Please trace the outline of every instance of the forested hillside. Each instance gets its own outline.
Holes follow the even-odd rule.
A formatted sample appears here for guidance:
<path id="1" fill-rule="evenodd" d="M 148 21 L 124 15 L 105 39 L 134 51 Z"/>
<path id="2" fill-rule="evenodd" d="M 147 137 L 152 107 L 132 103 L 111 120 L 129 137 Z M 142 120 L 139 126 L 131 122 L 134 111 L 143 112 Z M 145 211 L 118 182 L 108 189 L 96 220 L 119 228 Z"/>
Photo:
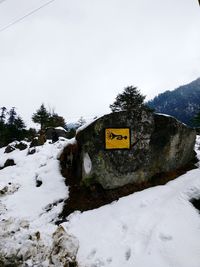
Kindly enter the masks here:
<path id="1" fill-rule="evenodd" d="M 192 121 L 195 115 L 199 112 L 200 108 L 200 78 L 197 79 L 189 84 L 182 86 L 172 91 L 167 91 L 158 95 L 152 100 L 147 103 L 148 106 L 155 109 L 155 112 L 165 113 L 166 114 L 171 115 L 175 117 L 179 120 L 191 126 L 193 126 L 193 121 Z"/>

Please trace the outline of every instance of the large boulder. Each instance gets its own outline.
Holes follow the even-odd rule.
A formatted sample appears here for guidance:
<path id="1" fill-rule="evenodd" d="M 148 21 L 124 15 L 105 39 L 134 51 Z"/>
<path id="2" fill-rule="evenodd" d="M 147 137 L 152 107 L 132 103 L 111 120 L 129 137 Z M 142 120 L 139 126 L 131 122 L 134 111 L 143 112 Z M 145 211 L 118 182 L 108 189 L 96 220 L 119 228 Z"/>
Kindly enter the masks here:
<path id="1" fill-rule="evenodd" d="M 67 137 L 66 130 L 64 128 L 60 127 L 52 128 L 54 127 L 50 127 L 46 129 L 45 135 L 47 140 L 52 140 L 52 142 L 55 142 L 59 140 L 59 137 L 63 137 L 65 138 Z"/>
<path id="2" fill-rule="evenodd" d="M 147 181 L 153 176 L 160 173 L 172 171 L 184 166 L 194 158 L 194 146 L 196 134 L 195 130 L 186 126 L 172 117 L 145 111 L 138 115 L 138 114 L 123 111 L 106 115 L 98 119 L 88 126 L 77 133 L 76 138 L 79 150 L 79 153 L 76 169 L 79 170 L 78 176 L 82 183 L 89 186 L 93 184 L 99 184 L 105 189 L 114 189 L 130 183 L 138 183 Z M 110 137 L 111 145 L 107 143 Z M 112 145 L 113 140 L 115 142 L 113 148 Z M 122 129 L 122 134 L 119 133 Z"/>

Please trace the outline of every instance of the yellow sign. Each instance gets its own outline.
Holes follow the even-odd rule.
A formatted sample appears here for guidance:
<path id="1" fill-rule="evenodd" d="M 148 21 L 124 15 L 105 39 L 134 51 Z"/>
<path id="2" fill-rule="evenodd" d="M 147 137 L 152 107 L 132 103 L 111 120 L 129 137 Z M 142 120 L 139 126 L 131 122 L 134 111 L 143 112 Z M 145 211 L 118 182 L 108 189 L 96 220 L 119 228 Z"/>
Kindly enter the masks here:
<path id="1" fill-rule="evenodd" d="M 128 128 L 108 128 L 106 129 L 105 130 L 105 148 L 108 149 L 130 149 L 130 129 Z"/>

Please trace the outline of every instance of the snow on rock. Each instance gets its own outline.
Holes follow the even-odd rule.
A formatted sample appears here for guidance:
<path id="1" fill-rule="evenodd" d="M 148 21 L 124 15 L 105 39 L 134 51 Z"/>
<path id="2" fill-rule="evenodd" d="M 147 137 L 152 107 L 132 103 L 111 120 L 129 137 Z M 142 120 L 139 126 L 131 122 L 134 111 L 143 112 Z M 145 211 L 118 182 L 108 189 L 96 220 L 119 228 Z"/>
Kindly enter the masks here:
<path id="1" fill-rule="evenodd" d="M 60 126 L 58 127 L 57 127 L 54 129 L 61 130 L 67 132 L 66 129 Z"/>
<path id="2" fill-rule="evenodd" d="M 100 116 L 98 117 L 97 115 L 96 117 L 90 120 L 81 126 L 76 130 L 76 135 L 80 132 L 82 131 L 90 125 L 97 120 Z"/>

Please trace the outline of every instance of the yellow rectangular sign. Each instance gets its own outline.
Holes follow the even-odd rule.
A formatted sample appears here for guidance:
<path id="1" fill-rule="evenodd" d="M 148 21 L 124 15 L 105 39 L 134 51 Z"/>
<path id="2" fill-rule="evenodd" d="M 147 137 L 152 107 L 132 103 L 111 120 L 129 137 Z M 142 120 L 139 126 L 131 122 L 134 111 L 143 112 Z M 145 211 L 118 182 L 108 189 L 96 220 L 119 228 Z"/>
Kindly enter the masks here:
<path id="1" fill-rule="evenodd" d="M 105 148 L 108 149 L 130 149 L 130 129 L 128 128 L 106 128 L 105 131 Z"/>

